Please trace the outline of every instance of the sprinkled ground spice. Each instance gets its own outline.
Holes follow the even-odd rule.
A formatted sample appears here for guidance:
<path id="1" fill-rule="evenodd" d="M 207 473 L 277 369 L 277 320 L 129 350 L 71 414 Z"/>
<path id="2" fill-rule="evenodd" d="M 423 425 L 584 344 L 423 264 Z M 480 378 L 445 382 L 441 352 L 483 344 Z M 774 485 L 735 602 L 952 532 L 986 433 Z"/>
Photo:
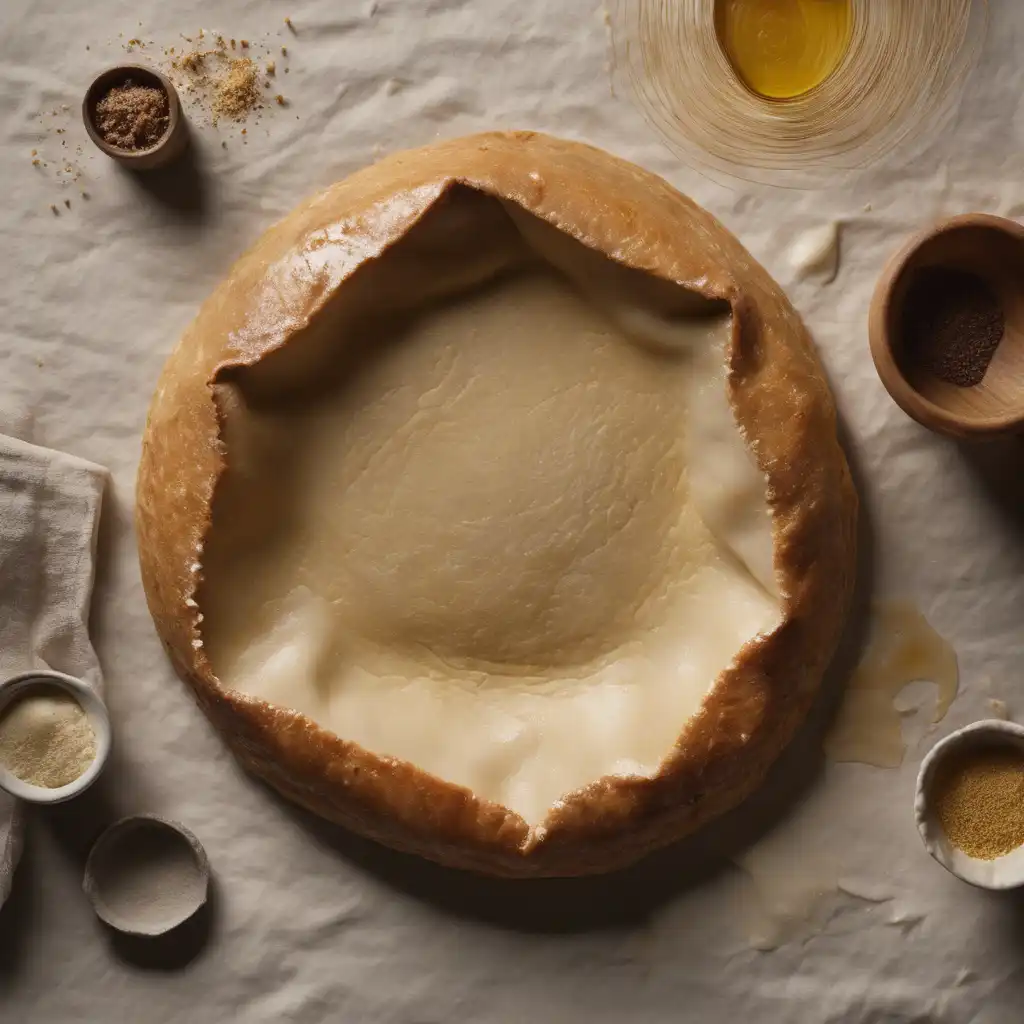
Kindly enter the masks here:
<path id="1" fill-rule="evenodd" d="M 123 85 L 114 87 L 98 101 L 96 108 L 96 126 L 102 138 L 109 144 L 125 150 L 136 151 L 152 148 L 163 136 L 169 127 L 169 105 L 167 96 L 164 91 L 152 86 L 139 85 L 127 80 Z"/>
<path id="2" fill-rule="evenodd" d="M 994 860 L 1024 844 L 1024 752 L 1015 747 L 1003 745 L 954 753 L 939 767 L 933 783 L 933 797 L 939 820 L 951 843 L 966 854 L 979 859 Z"/>
<path id="3" fill-rule="evenodd" d="M 259 70 L 255 62 L 249 58 L 239 58 L 230 60 L 227 74 L 216 83 L 216 93 L 212 107 L 215 116 L 222 116 L 237 120 L 243 119 L 247 114 L 261 105 L 262 95 L 259 82 Z"/>
<path id="4" fill-rule="evenodd" d="M 1005 331 L 1004 314 L 996 298 L 980 278 L 967 272 L 941 267 L 929 267 L 922 270 L 911 283 L 907 293 L 903 317 L 903 328 L 909 356 L 941 380 L 960 387 L 972 387 L 981 383 Z"/>
<path id="5" fill-rule="evenodd" d="M 193 74 L 198 73 L 203 66 L 207 56 L 216 51 L 193 51 L 182 55 L 174 61 L 174 66 Z"/>

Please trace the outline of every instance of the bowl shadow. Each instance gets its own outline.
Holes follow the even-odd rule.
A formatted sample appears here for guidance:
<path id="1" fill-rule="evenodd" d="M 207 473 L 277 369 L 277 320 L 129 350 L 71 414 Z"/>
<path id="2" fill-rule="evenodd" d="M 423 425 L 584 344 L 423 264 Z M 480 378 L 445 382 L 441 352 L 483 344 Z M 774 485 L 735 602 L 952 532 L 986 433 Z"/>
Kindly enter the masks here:
<path id="1" fill-rule="evenodd" d="M 32 852 L 33 843 L 30 829 L 26 829 L 22 854 L 12 881 L 12 888 L 7 900 L 0 909 L 0 994 L 5 985 L 17 978 L 29 953 L 29 943 L 27 937 L 39 912 L 39 888 L 41 884 L 33 863 Z"/>
<path id="2" fill-rule="evenodd" d="M 858 523 L 858 572 L 853 602 L 845 631 L 808 719 L 769 773 L 763 785 L 740 806 L 685 840 L 653 853 L 625 869 L 605 875 L 574 878 L 500 879 L 449 868 L 387 848 L 305 811 L 268 788 L 269 795 L 289 818 L 359 871 L 445 914 L 525 933 L 559 934 L 621 928 L 642 923 L 662 905 L 732 869 L 728 860 L 780 824 L 818 783 L 824 768 L 822 740 L 838 708 L 847 681 L 861 659 L 868 638 L 874 577 L 874 527 L 864 500 L 864 478 L 848 434 L 841 421 L 840 435 L 862 503 Z"/>
<path id="3" fill-rule="evenodd" d="M 182 154 L 166 166 L 154 169 L 138 171 L 122 167 L 121 171 L 138 190 L 144 193 L 177 222 L 190 226 L 200 226 L 209 220 L 213 208 L 211 192 L 213 183 L 202 162 L 202 156 L 197 145 L 194 130 L 188 126 L 189 138 Z"/>
<path id="4" fill-rule="evenodd" d="M 982 443 L 957 442 L 958 448 L 966 466 L 977 482 L 981 491 L 999 511 L 1011 527 L 1024 539 L 1024 434 L 996 439 Z"/>
<path id="5" fill-rule="evenodd" d="M 206 902 L 189 919 L 165 934 L 151 937 L 133 935 L 119 931 L 107 925 L 101 925 L 108 936 L 111 949 L 120 960 L 142 969 L 169 972 L 185 968 L 200 957 L 208 945 L 218 917 L 219 893 L 215 879 L 211 875 Z"/>

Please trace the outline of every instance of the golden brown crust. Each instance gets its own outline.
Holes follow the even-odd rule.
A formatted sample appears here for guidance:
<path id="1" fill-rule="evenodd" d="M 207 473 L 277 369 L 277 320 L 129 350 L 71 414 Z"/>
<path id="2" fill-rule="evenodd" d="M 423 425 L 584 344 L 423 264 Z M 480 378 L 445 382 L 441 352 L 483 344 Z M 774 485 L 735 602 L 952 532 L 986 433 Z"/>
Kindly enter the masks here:
<path id="1" fill-rule="evenodd" d="M 611 870 L 691 831 L 735 806 L 755 789 L 807 713 L 840 635 L 854 583 L 856 498 L 836 433 L 834 404 L 809 338 L 796 312 L 768 275 L 717 221 L 658 177 L 591 147 L 530 132 L 482 134 L 392 156 L 307 201 L 262 237 L 211 296 L 166 363 L 150 410 L 138 478 L 137 529 L 143 580 L 154 621 L 177 670 L 244 766 L 308 809 L 391 846 L 450 865 L 507 876 L 570 875 Z M 734 323 L 730 381 L 732 402 L 769 483 L 784 621 L 772 634 L 751 641 L 717 682 L 678 740 L 675 755 L 653 779 L 606 778 L 559 805 L 542 828 L 530 830 L 521 817 L 395 759 L 381 758 L 318 727 L 302 715 L 220 687 L 204 654 L 196 596 L 214 489 L 224 464 L 211 382 L 223 364 L 251 364 L 288 340 L 359 266 L 396 242 L 452 185 L 461 184 L 519 205 L 607 257 L 731 304 Z"/>

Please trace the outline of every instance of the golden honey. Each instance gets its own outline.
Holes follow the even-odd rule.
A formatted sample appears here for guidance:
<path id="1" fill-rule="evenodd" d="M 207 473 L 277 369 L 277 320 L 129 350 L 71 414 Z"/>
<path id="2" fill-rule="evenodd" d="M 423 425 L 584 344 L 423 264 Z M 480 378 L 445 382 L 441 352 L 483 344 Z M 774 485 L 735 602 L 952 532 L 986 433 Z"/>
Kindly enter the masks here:
<path id="1" fill-rule="evenodd" d="M 715 0 L 715 28 L 719 43 L 738 76 L 751 91 L 765 98 L 777 100 L 793 99 L 810 91 L 826 80 L 839 65 L 849 46 L 852 27 L 852 0 Z"/>
<path id="2" fill-rule="evenodd" d="M 861 661 L 848 684 L 840 707 L 825 742 L 825 753 L 834 762 L 858 762 L 892 769 L 901 765 L 905 751 L 902 727 L 903 717 L 894 702 L 904 687 L 913 682 L 929 681 L 935 684 L 937 693 L 933 724 L 943 719 L 958 692 L 959 672 L 956 652 L 948 642 L 936 632 L 913 603 L 905 600 L 890 600 L 874 605 L 869 642 Z"/>

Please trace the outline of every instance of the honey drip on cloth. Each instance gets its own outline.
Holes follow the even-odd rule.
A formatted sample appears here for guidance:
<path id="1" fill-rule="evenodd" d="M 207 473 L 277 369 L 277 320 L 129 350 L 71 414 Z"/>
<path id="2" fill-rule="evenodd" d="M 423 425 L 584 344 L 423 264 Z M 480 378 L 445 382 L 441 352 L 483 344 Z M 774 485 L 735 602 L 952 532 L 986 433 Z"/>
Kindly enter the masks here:
<path id="1" fill-rule="evenodd" d="M 903 715 L 897 705 L 897 698 L 908 684 L 918 681 L 934 682 L 937 692 L 932 725 L 944 718 L 957 693 L 959 677 L 956 653 L 948 642 L 936 632 L 913 603 L 905 600 L 878 602 L 872 609 L 870 642 L 847 687 L 835 720 L 825 742 L 826 755 L 834 762 L 858 762 L 892 769 L 901 765 L 906 748 L 902 727 Z"/>
<path id="2" fill-rule="evenodd" d="M 932 786 L 932 798 L 940 822 L 951 843 L 969 856 L 984 860 L 994 860 L 1024 845 L 1024 750 L 1008 744 L 957 752 L 938 766 Z"/>
<path id="3" fill-rule="evenodd" d="M 805 94 L 824 82 L 837 68 L 848 49 L 852 32 L 851 0 L 715 0 L 715 28 L 719 43 L 738 76 L 751 91 L 767 99 L 792 99 Z"/>

